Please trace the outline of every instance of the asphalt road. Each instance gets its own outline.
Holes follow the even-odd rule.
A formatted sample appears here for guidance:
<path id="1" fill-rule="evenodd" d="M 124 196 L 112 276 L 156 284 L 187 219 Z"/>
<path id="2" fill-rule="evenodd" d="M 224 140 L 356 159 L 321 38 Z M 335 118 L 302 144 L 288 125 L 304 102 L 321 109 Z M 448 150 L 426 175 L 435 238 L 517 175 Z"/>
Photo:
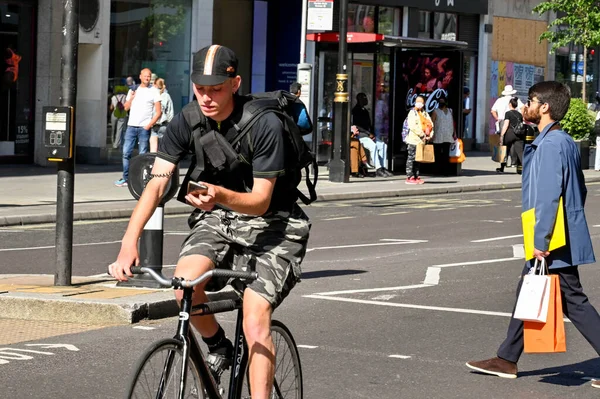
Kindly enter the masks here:
<path id="1" fill-rule="evenodd" d="M 306 209 L 313 221 L 309 250 L 303 266 L 303 280 L 274 315 L 289 326 L 300 346 L 306 399 L 391 398 L 595 398 L 600 392 L 590 387 L 590 378 L 600 378 L 600 362 L 593 350 L 571 324 L 567 322 L 567 354 L 522 356 L 518 380 L 508 380 L 472 373 L 463 363 L 493 356 L 505 334 L 523 261 L 514 257 L 513 245 L 521 243 L 519 190 L 446 196 L 318 203 Z M 174 335 L 176 319 L 167 319 L 134 326 L 111 327 L 36 341 L 16 343 L 0 349 L 0 396 L 14 398 L 122 398 L 131 369 L 146 346 L 155 339 Z M 0 266 L 3 273 L 53 273 L 53 226 L 0 230 Z M 78 223 L 75 228 L 74 275 L 102 274 L 116 256 L 126 221 Z M 186 230 L 184 217 L 173 217 L 165 219 L 165 265 L 174 264 Z M 600 249 L 600 185 L 589 185 L 587 216 L 595 247 Z M 600 307 L 600 269 L 595 265 L 581 267 L 582 282 L 592 303 Z M 232 333 L 234 314 L 222 317 L 226 330 Z M 7 348 L 30 359 L 6 359 Z M 77 347 L 46 348 L 37 344 L 68 344 Z M 21 351 L 34 350 L 54 355 Z"/>

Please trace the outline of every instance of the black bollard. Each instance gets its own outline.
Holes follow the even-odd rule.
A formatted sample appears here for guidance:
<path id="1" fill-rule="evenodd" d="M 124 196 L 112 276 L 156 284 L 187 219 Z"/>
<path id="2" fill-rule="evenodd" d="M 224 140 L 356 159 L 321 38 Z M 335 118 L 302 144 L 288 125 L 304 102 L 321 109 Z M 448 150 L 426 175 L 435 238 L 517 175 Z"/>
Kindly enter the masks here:
<path id="1" fill-rule="evenodd" d="M 162 273 L 163 241 L 164 209 L 163 205 L 159 205 L 145 226 L 139 240 L 139 248 L 140 266 L 154 269 L 157 273 Z M 117 285 L 121 287 L 125 286 L 134 287 L 161 288 L 163 287 L 148 274 L 144 273 L 130 278 L 125 282 L 119 282 Z"/>

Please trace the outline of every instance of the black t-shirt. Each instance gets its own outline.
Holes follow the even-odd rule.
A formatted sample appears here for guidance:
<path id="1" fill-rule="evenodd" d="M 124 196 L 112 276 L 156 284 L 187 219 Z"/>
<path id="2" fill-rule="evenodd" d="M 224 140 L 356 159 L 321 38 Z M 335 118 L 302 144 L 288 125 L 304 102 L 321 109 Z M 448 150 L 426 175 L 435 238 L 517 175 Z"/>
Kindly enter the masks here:
<path id="1" fill-rule="evenodd" d="M 505 115 L 505 120 L 509 120 L 509 126 L 507 131 L 505 135 L 505 142 L 512 142 L 520 138 L 515 130 L 516 127 L 523 121 L 523 117 L 519 111 L 515 110 L 508 110 Z"/>
<path id="2" fill-rule="evenodd" d="M 253 178 L 277 178 L 274 189 L 269 210 L 290 210 L 298 198 L 295 190 L 294 177 L 288 172 L 289 160 L 293 159 L 290 140 L 279 117 L 273 113 L 267 113 L 254 124 L 251 130 L 236 148 L 246 162 L 242 162 L 233 175 L 221 176 L 213 174 L 210 168 L 200 177 L 206 182 L 222 186 L 237 192 L 246 192 L 253 188 Z M 169 162 L 176 164 L 187 154 L 194 151 L 191 128 L 187 123 L 184 116 L 180 111 L 168 125 L 165 133 L 159 144 L 157 156 Z M 207 117 L 211 129 L 228 137 L 235 137 L 234 124 L 240 121 L 245 101 L 243 97 L 234 96 L 235 107 L 230 117 L 219 124 Z"/>
<path id="3" fill-rule="evenodd" d="M 370 115 L 368 110 L 356 103 L 352 110 L 352 123 L 357 126 L 359 130 L 368 132 L 372 133 L 372 127 Z"/>

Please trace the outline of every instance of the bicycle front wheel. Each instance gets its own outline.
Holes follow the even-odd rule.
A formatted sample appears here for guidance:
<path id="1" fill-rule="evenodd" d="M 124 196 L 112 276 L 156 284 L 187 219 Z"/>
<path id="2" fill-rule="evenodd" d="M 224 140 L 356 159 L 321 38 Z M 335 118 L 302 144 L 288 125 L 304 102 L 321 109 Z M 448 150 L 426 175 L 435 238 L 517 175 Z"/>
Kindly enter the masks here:
<path id="1" fill-rule="evenodd" d="M 179 398 L 179 390 L 181 379 L 183 355 L 183 343 L 174 339 L 164 339 L 153 344 L 142 357 L 136 367 L 130 387 L 128 398 L 133 399 L 153 399 L 157 398 L 164 399 L 191 399 L 204 398 L 204 392 L 199 373 L 195 364 L 191 359 L 188 359 L 186 381 L 183 398 Z"/>

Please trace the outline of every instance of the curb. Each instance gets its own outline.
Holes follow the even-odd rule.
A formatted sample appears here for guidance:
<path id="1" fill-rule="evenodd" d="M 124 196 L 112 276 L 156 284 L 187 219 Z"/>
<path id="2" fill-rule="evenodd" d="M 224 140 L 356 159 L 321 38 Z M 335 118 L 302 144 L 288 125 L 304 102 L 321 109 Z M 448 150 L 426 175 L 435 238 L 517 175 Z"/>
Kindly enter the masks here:
<path id="1" fill-rule="evenodd" d="M 0 318 L 43 321 L 66 322 L 84 324 L 131 324 L 148 319 L 160 319 L 177 315 L 179 310 L 173 294 L 169 290 L 168 297 L 163 294 L 160 298 L 146 298 L 140 296 L 130 303 L 109 303 L 97 301 L 77 301 L 60 299 L 53 297 L 43 296 L 35 297 L 20 295 L 0 295 Z"/>
<path id="2" fill-rule="evenodd" d="M 340 193 L 321 194 L 317 196 L 317 200 L 323 202 L 329 201 L 390 198 L 430 195 L 452 194 L 472 192 L 496 191 L 521 188 L 521 182 L 513 182 L 509 183 L 498 183 L 450 186 L 444 187 L 426 187 L 410 189 L 404 189 Z M 74 221 L 93 220 L 101 220 L 123 218 L 130 218 L 136 200 L 131 199 L 131 208 L 99 211 L 74 211 Z M 56 223 L 56 213 L 0 217 L 0 227 L 19 226 L 37 224 Z M 188 214 L 192 211 L 189 205 L 175 204 L 165 207 L 165 214 L 171 215 Z M 586 177 L 586 183 L 600 182 L 600 177 Z"/>

